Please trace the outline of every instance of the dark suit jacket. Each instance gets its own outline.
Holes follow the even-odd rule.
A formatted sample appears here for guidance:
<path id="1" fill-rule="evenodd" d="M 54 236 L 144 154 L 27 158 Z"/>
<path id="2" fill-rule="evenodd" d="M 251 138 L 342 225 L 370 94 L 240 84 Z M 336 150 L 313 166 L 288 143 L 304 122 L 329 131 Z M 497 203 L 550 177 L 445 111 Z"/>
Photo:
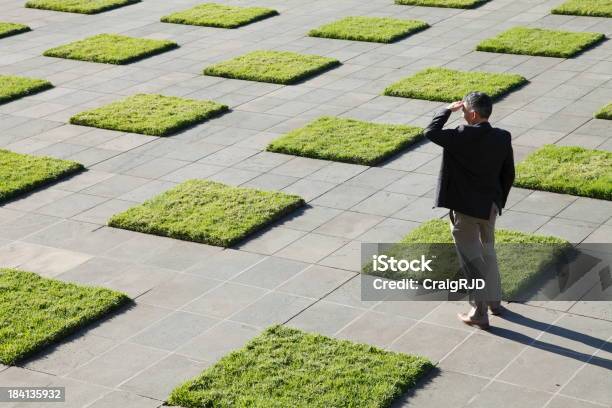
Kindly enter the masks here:
<path id="1" fill-rule="evenodd" d="M 506 201 L 515 176 L 511 134 L 503 129 L 494 128 L 487 122 L 474 125 L 461 125 L 454 129 L 442 129 L 452 112 L 448 109 L 437 111 L 432 121 L 427 127 L 424 134 L 431 141 L 443 147 L 443 156 L 438 181 L 436 200 L 436 206 L 451 209 L 467 215 L 483 219 L 489 219 L 492 202 L 497 204 L 500 216 Z"/>

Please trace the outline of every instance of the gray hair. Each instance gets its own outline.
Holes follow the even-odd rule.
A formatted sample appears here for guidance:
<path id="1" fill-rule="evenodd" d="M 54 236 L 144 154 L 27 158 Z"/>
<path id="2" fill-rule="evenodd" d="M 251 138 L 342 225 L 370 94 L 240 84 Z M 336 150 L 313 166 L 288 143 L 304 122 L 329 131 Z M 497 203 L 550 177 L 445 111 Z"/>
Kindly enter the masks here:
<path id="1" fill-rule="evenodd" d="M 467 108 L 474 111 L 479 114 L 480 117 L 484 118 L 488 118 L 491 116 L 493 105 L 492 100 L 486 93 L 480 92 L 471 92 L 464 97 L 463 100 Z"/>

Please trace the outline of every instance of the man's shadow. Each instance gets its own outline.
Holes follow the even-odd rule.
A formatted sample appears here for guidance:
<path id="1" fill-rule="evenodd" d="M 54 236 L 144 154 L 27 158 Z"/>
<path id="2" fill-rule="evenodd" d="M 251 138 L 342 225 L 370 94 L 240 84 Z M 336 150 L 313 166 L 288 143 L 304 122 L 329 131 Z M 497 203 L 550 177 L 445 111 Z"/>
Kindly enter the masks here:
<path id="1" fill-rule="evenodd" d="M 500 327 L 495 326 L 491 326 L 488 332 L 493 335 L 546 351 L 557 354 L 611 370 L 612 370 L 612 360 L 573 350 L 566 347 L 545 342 L 515 331 Z M 605 339 L 601 339 L 587 334 L 552 324 L 541 322 L 512 311 L 505 308 L 504 315 L 497 317 L 505 320 L 537 330 L 568 339 L 592 347 L 596 350 L 602 349 L 608 352 L 612 352 L 612 344 Z"/>

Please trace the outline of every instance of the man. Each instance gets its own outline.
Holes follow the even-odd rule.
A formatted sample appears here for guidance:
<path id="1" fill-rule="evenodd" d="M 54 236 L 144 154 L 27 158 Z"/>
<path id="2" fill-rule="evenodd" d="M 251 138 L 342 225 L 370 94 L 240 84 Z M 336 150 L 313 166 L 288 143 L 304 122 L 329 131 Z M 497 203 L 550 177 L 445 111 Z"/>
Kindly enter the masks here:
<path id="1" fill-rule="evenodd" d="M 465 323 L 485 329 L 489 328 L 488 307 L 494 315 L 502 313 L 501 298 L 501 285 L 494 246 L 495 240 L 494 235 L 495 221 L 505 204 L 515 176 L 511 136 L 508 131 L 492 127 L 488 120 L 492 112 L 492 100 L 487 94 L 479 92 L 472 92 L 459 101 L 453 103 L 436 113 L 432 121 L 425 130 L 425 137 L 444 148 L 436 195 L 436 206 L 448 208 L 450 212 L 451 230 L 464 274 L 469 278 L 485 278 L 485 289 L 470 293 L 470 303 L 472 307 L 469 313 L 458 313 L 458 318 Z M 462 109 L 466 124 L 452 129 L 442 129 L 452 113 Z"/>

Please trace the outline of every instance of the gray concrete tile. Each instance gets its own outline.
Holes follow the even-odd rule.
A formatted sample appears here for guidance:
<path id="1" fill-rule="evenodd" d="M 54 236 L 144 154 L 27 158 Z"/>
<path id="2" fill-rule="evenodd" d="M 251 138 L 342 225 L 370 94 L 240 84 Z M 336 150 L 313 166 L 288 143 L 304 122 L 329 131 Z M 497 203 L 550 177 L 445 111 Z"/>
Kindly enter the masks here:
<path id="1" fill-rule="evenodd" d="M 552 216 L 556 215 L 576 200 L 576 197 L 555 193 L 540 191 L 535 191 L 516 204 L 512 206 L 513 210 L 536 214 Z"/>
<path id="2" fill-rule="evenodd" d="M 165 400 L 173 389 L 187 380 L 197 375 L 207 367 L 207 364 L 189 359 L 178 355 L 172 354 L 150 367 L 146 369 L 120 386 L 120 388 L 149 398 L 154 398 L 158 400 Z"/>
<path id="3" fill-rule="evenodd" d="M 178 241 L 174 241 L 170 247 L 144 259 L 144 264 L 152 265 L 173 270 L 182 271 L 213 255 L 222 251 L 222 248 L 197 243 Z"/>
<path id="4" fill-rule="evenodd" d="M 555 396 L 547 407 L 554 408 L 592 408 L 601 407 L 601 405 L 592 403 L 563 396 Z"/>
<path id="5" fill-rule="evenodd" d="M 271 292 L 231 317 L 231 320 L 264 328 L 274 324 L 281 324 L 289 320 L 312 304 L 315 300 L 277 292 Z"/>
<path id="6" fill-rule="evenodd" d="M 49 204 L 44 205 L 36 209 L 36 212 L 47 215 L 65 218 L 69 218 L 88 210 L 108 200 L 107 198 L 92 195 L 77 193 L 75 193 L 56 200 Z"/>
<path id="7" fill-rule="evenodd" d="M 579 359 L 574 355 L 559 354 L 549 349 L 528 348 L 499 375 L 499 380 L 504 381 L 538 390 L 549 392 L 555 392 L 569 380 L 584 361 Z"/>
<path id="8" fill-rule="evenodd" d="M 225 168 L 221 166 L 197 163 L 191 163 L 176 170 L 160 177 L 160 179 L 173 182 L 178 183 L 191 179 L 196 179 L 207 178 L 223 170 Z"/>
<path id="9" fill-rule="evenodd" d="M 510 210 L 502 211 L 502 215 L 496 219 L 496 227 L 527 232 L 531 233 L 535 231 L 551 219 L 551 217 L 543 215 L 533 214 L 525 212 L 521 212 Z"/>
<path id="10" fill-rule="evenodd" d="M 302 157 L 295 157 L 269 171 L 272 173 L 292 177 L 305 177 L 328 165 L 328 161 L 321 160 Z"/>
<path id="11" fill-rule="evenodd" d="M 371 344 L 380 347 L 386 347 L 408 330 L 417 322 L 414 320 L 398 316 L 393 316 L 369 311 L 352 322 L 337 333 L 336 337 L 345 339 L 360 343 Z"/>
<path id="12" fill-rule="evenodd" d="M 71 218 L 75 220 L 102 225 L 106 225 L 111 216 L 124 211 L 137 204 L 135 202 L 116 199 L 106 199 L 102 203 L 82 212 L 81 212 Z"/>
<path id="13" fill-rule="evenodd" d="M 236 276 L 231 280 L 239 283 L 268 289 L 272 289 L 287 281 L 306 268 L 308 264 L 302 262 L 276 257 L 269 257 Z"/>
<path id="14" fill-rule="evenodd" d="M 609 218 L 612 213 L 612 204 L 608 201 L 592 199 L 583 197 L 579 197 L 571 204 L 558 214 L 558 217 L 595 223 L 599 224 L 604 222 Z"/>
<path id="15" fill-rule="evenodd" d="M 146 329 L 130 339 L 131 342 L 158 349 L 169 351 L 173 351 L 213 326 L 218 320 L 200 315 L 178 311 L 176 311 Z"/>
<path id="16" fill-rule="evenodd" d="M 313 266 L 298 274 L 293 278 L 277 288 L 278 291 L 294 294 L 301 296 L 313 298 L 320 298 L 335 289 L 355 275 L 354 273 L 338 269 L 321 266 Z"/>
<path id="17" fill-rule="evenodd" d="M 420 387 L 414 388 L 397 400 L 393 407 L 412 407 L 421 408 L 464 405 L 480 392 L 481 389 L 487 384 L 488 380 L 486 379 L 465 374 L 448 371 L 443 370 L 423 382 Z"/>
<path id="18" fill-rule="evenodd" d="M 295 194 L 300 196 L 307 202 L 311 202 L 320 196 L 324 194 L 335 187 L 336 187 L 336 184 L 325 182 L 302 179 L 294 183 L 283 189 L 284 192 L 291 194 Z"/>
<path id="19" fill-rule="evenodd" d="M 312 201 L 312 205 L 318 205 L 340 209 L 346 209 L 350 208 L 356 204 L 372 195 L 376 190 L 369 188 L 354 187 L 342 184 L 325 193 Z"/>
<path id="20" fill-rule="evenodd" d="M 440 361 L 439 366 L 444 369 L 485 377 L 491 378 L 495 376 L 515 358 L 524 347 L 519 343 L 477 333 L 475 333 L 463 342 L 447 357 Z M 473 352 L 478 349 L 478 353 Z"/>
<path id="21" fill-rule="evenodd" d="M 553 218 L 536 231 L 539 234 L 557 236 L 573 243 L 578 243 L 582 241 L 597 228 L 597 224 L 593 224 L 585 222 L 557 218 Z"/>
<path id="22" fill-rule="evenodd" d="M 123 391 L 112 391 L 93 403 L 89 408 L 112 408 L 120 406 L 139 408 L 156 408 L 160 406 L 160 401 L 144 397 L 131 393 Z"/>
<path id="23" fill-rule="evenodd" d="M 142 295 L 138 299 L 140 303 L 171 309 L 177 309 L 219 285 L 222 282 L 215 280 L 188 274 L 177 274 L 172 278 L 153 288 Z"/>
<path id="24" fill-rule="evenodd" d="M 183 355 L 200 361 L 204 361 L 214 363 L 219 359 L 232 351 L 241 347 L 252 338 L 259 334 L 259 330 L 250 326 L 230 321 L 224 321 L 192 340 L 177 351 L 178 355 Z"/>
<path id="25" fill-rule="evenodd" d="M 152 198 L 174 187 L 176 184 L 172 182 L 157 180 L 152 180 L 147 183 L 128 192 L 119 196 L 118 199 L 121 200 L 136 202 L 140 203 Z"/>
<path id="26" fill-rule="evenodd" d="M 266 294 L 267 290 L 260 288 L 231 283 L 226 283 L 209 291 L 183 307 L 182 309 L 190 312 L 202 314 L 217 318 L 226 318 L 243 309 L 261 297 Z"/>
<path id="27" fill-rule="evenodd" d="M 168 354 L 162 351 L 149 348 L 134 344 L 124 343 L 111 350 L 99 357 L 69 373 L 67 377 L 76 379 L 85 380 L 92 383 L 102 385 L 109 387 L 114 387 L 144 369 L 155 361 L 164 357 Z"/>
<path id="28" fill-rule="evenodd" d="M 85 330 L 85 333 L 73 335 L 69 337 L 57 344 L 46 348 L 41 353 L 26 361 L 23 367 L 28 369 L 47 373 L 59 376 L 66 374 L 71 371 L 97 357 L 117 345 L 116 341 L 106 338 L 89 334 Z"/>
<path id="29" fill-rule="evenodd" d="M 279 251 L 274 253 L 277 256 L 304 262 L 315 263 L 333 252 L 348 242 L 348 239 L 313 233 L 309 233 L 289 244 Z"/>
<path id="30" fill-rule="evenodd" d="M 104 197 L 115 198 L 132 191 L 148 182 L 147 178 L 129 176 L 127 175 L 116 175 L 91 186 L 81 191 L 84 193 Z"/>
<path id="31" fill-rule="evenodd" d="M 61 221 L 61 218 L 32 213 L 22 213 L 15 211 L 16 216 L 8 221 L 2 223 L 2 237 L 8 239 L 18 239 L 34 233 Z"/>
<path id="32" fill-rule="evenodd" d="M 319 227 L 314 231 L 316 233 L 344 238 L 353 239 L 360 235 L 380 222 L 385 218 L 383 216 L 371 215 L 360 213 L 347 211 L 342 213 Z"/>
<path id="33" fill-rule="evenodd" d="M 324 335 L 331 336 L 355 319 L 364 313 L 362 310 L 341 305 L 321 301 L 316 303 L 288 322 L 287 325 L 296 328 L 309 332 L 319 333 Z"/>
<path id="34" fill-rule="evenodd" d="M 69 408 L 79 408 L 87 405 L 96 400 L 109 391 L 106 387 L 94 385 L 79 380 L 75 380 L 67 378 L 58 377 L 54 377 L 49 386 L 54 387 L 66 387 L 66 400 L 62 405 Z"/>
<path id="35" fill-rule="evenodd" d="M 261 190 L 272 191 L 276 191 L 281 190 L 286 187 L 292 184 L 298 180 L 298 178 L 291 177 L 272 174 L 267 173 L 254 178 L 247 182 L 242 185 L 244 187 L 248 187 L 257 189 Z"/>
<path id="36" fill-rule="evenodd" d="M 310 180 L 314 180 L 338 184 L 346 181 L 367 170 L 367 166 L 345 163 L 333 162 L 328 165 L 323 167 L 307 176 L 306 178 Z"/>
<path id="37" fill-rule="evenodd" d="M 540 336 L 539 340 L 543 343 L 552 347 L 560 347 L 578 353 L 582 353 L 589 356 L 595 353 L 599 349 L 603 347 L 605 342 L 612 334 L 612 322 L 581 316 L 565 314 L 558 320 Z"/>
<path id="38" fill-rule="evenodd" d="M 405 220 L 417 222 L 422 222 L 427 221 L 433 218 L 440 218 L 449 212 L 446 208 L 434 207 L 434 201 L 430 198 L 417 198 L 409 203 L 408 205 L 394 214 L 393 217 Z"/>
<path id="39" fill-rule="evenodd" d="M 438 362 L 462 342 L 470 334 L 467 332 L 431 324 L 423 322 L 419 322 L 413 326 L 401 336 L 393 341 L 389 348 L 394 351 L 422 356 L 430 359 L 434 362 Z"/>
<path id="40" fill-rule="evenodd" d="M 281 226 L 302 231 L 311 231 L 335 217 L 343 211 L 340 210 L 326 207 L 312 206 L 308 206 L 291 213 L 280 222 Z"/>
<path id="41" fill-rule="evenodd" d="M 106 286 L 125 293 L 130 297 L 135 298 L 149 291 L 157 286 L 166 282 L 174 278 L 177 273 L 171 270 L 148 265 L 134 264 L 127 267 L 120 277 L 107 282 Z"/>
<path id="42" fill-rule="evenodd" d="M 92 256 L 79 252 L 59 249 L 25 243 L 17 241 L 6 245 L 0 248 L 0 263 L 6 267 L 16 267 L 33 272 L 35 272 L 47 277 L 53 277 L 66 271 L 89 260 Z"/>
<path id="43" fill-rule="evenodd" d="M 90 334 L 118 341 L 122 341 L 128 338 L 170 314 L 171 310 L 144 304 L 137 303 L 114 314 L 108 318 L 94 324 L 88 332 Z"/>
<path id="44" fill-rule="evenodd" d="M 390 216 L 406 206 L 418 197 L 408 195 L 383 191 L 378 191 L 378 192 L 367 198 L 351 208 L 351 210 L 363 213 L 384 216 Z"/>
<path id="45" fill-rule="evenodd" d="M 353 185 L 358 187 L 373 188 L 378 189 L 382 188 L 406 175 L 406 173 L 401 171 L 376 167 L 371 167 L 366 170 L 353 177 L 345 182 L 349 185 Z"/>
<path id="46" fill-rule="evenodd" d="M 510 408 L 536 408 L 543 407 L 550 398 L 550 394 L 544 392 L 532 390 L 524 387 L 520 387 L 496 381 L 490 384 L 467 405 L 469 407 L 481 407 L 502 406 Z"/>
<path id="47" fill-rule="evenodd" d="M 238 249 L 265 255 L 270 255 L 275 253 L 305 235 L 305 232 L 299 231 L 294 229 L 279 227 L 275 227 L 254 235 L 244 243 L 239 246 Z"/>
<path id="48" fill-rule="evenodd" d="M 265 258 L 264 256 L 230 249 L 226 249 L 211 256 L 207 257 L 191 267 L 187 271 L 188 273 L 211 279 L 223 280 L 227 280 L 250 268 L 255 266 Z"/>

